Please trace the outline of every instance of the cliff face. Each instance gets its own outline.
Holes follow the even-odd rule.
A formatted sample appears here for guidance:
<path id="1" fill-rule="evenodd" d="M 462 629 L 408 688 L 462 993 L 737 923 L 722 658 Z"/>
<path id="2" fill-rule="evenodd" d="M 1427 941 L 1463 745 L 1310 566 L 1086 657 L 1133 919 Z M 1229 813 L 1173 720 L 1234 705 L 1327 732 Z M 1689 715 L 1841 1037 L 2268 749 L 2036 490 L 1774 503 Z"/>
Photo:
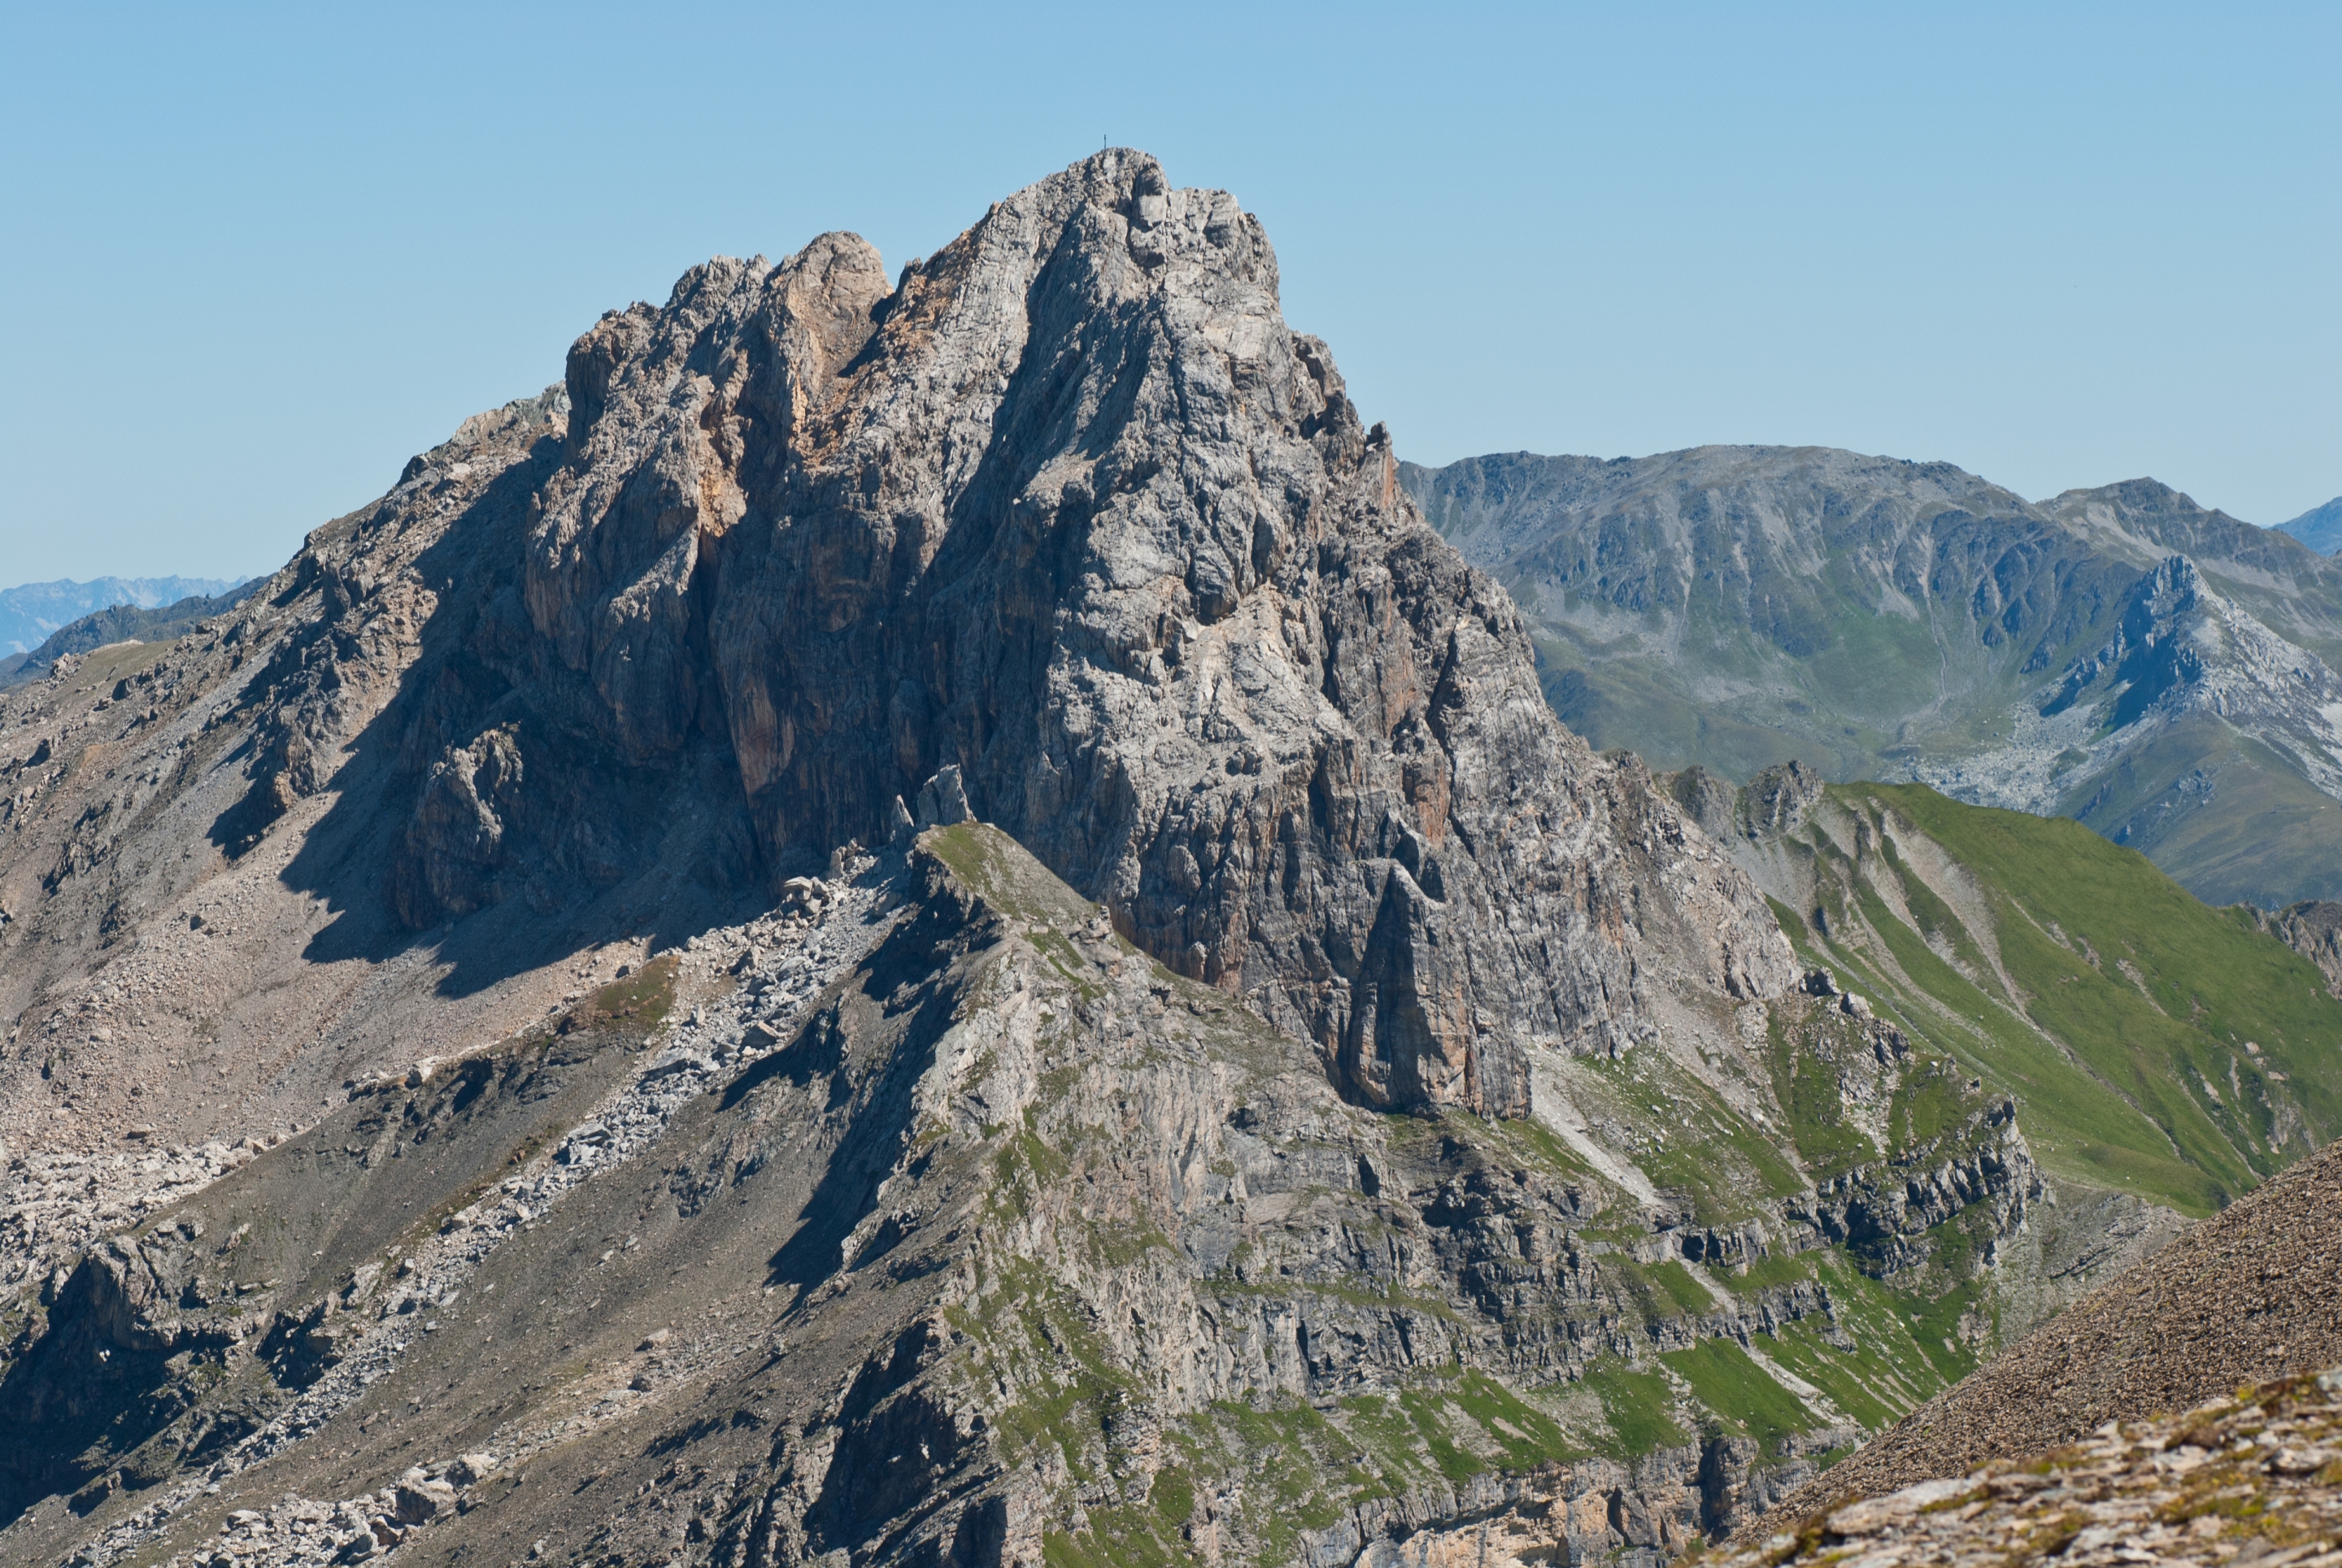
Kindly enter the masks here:
<path id="1" fill-rule="evenodd" d="M 877 845 L 910 825 L 922 786 L 952 767 L 974 814 L 1007 829 L 1168 966 L 1242 998 L 1319 1048 L 1345 1088 L 1372 1104 L 1452 1103 L 1505 1115 L 1528 1109 L 1527 1047 L 1610 1050 L 1666 1017 L 1677 989 L 1738 1000 L 1777 994 L 1790 978 L 1786 944 L 1736 872 L 1671 876 L 1687 829 L 1637 769 L 1597 759 L 1545 710 L 1520 619 L 1508 599 L 1420 524 L 1384 432 L 1362 428 L 1323 345 L 1284 327 L 1266 236 L 1226 193 L 1169 190 L 1152 159 L 1113 152 L 1016 195 L 890 290 L 875 252 L 854 236 L 828 235 L 776 266 L 720 259 L 686 276 L 667 305 L 607 315 L 571 352 L 565 438 L 531 475 L 512 600 L 485 605 L 457 681 L 415 670 L 405 750 L 429 779 L 416 794 L 395 882 L 406 919 L 423 928 L 506 896 L 509 868 L 562 851 L 516 843 L 507 818 L 622 843 L 628 825 L 578 820 L 603 749 L 640 769 L 703 747 L 725 753 L 767 866 L 851 839 Z M 549 751 L 505 710 L 557 670 L 575 695 L 556 724 L 591 738 Z M 276 747 L 287 759 L 325 743 L 293 713 Z"/>

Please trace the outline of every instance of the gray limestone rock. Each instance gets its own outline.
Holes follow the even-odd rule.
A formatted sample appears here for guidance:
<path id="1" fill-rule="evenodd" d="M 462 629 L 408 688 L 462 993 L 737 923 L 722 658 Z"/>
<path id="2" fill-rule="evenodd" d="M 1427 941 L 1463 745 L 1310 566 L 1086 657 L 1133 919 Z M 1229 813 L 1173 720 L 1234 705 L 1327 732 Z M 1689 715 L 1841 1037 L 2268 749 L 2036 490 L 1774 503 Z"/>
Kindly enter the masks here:
<path id="1" fill-rule="evenodd" d="M 720 261 L 586 335 L 565 387 L 469 423 L 198 638 L 0 700 L 9 758 L 57 740 L 56 767 L 13 775 L 0 879 L 22 921 L 0 975 L 17 1018 L 6 1129 L 161 1127 L 107 1163 L 14 1164 L 0 1257 L 26 1315 L 0 1354 L 0 1408 L 28 1413 L 0 1450 L 0 1527 L 11 1561 L 463 1557 L 740 1563 L 1036 1561 L 1076 1554 L 1377 1563 L 1508 1515 L 1546 1556 L 1647 1563 L 1765 1504 L 1858 1432 L 1849 1410 L 1778 1365 L 1800 1429 L 1759 1450 L 1653 1358 L 1795 1342 L 1905 1358 L 1852 1390 L 1890 1412 L 1941 1379 L 1876 1286 L 1931 1300 L 2025 1231 L 2037 1173 L 1999 1098 L 1915 1055 L 1881 1019 L 1793 994 L 1798 968 L 1748 880 L 1697 822 L 1716 801 L 1580 744 L 1547 711 L 1512 601 L 1424 528 L 1320 345 L 1282 325 L 1266 241 L 1228 196 L 1173 190 L 1150 159 L 1110 152 L 1012 198 L 892 287 L 861 242 L 833 236 L 781 266 Z M 189 1129 L 223 1137 L 197 1190 L 169 1180 Z M 1793 1137 L 1817 1107 L 1855 1133 L 1810 1163 Z M 159 725 L 98 702 L 125 679 L 154 692 Z"/>
<path id="2" fill-rule="evenodd" d="M 1635 761 L 1596 758 L 1546 709 L 1526 628 L 1508 598 L 1426 528 L 1399 485 L 1392 439 L 1355 415 L 1325 346 L 1284 327 L 1267 236 L 1226 193 L 1171 189 L 1150 157 L 1106 152 L 1011 197 L 890 289 L 875 252 L 854 236 L 828 235 L 777 266 L 719 258 L 686 275 L 666 305 L 609 314 L 571 351 L 565 447 L 535 489 L 517 573 L 542 662 L 575 672 L 606 745 L 639 764 L 721 735 L 768 862 L 905 830 L 976 816 L 1008 829 L 1151 953 L 1316 1043 L 1338 1081 L 1368 1102 L 1526 1110 L 1531 1049 L 1613 1051 L 1682 1010 L 1777 993 L 1794 979 L 1787 947 L 1744 877 L 1696 853 L 1702 836 Z M 426 925 L 493 896 L 505 763 L 462 741 L 420 789 L 399 888 L 406 918 Z"/>
<path id="3" fill-rule="evenodd" d="M 455 1488 L 445 1480 L 426 1478 L 418 1473 L 406 1480 L 402 1480 L 395 1489 L 396 1519 L 403 1524 L 415 1525 L 428 1523 L 444 1512 L 454 1508 Z"/>
<path id="4" fill-rule="evenodd" d="M 975 819 L 964 789 L 959 768 L 954 764 L 945 766 L 920 789 L 916 829 L 955 825 Z"/>
<path id="5" fill-rule="evenodd" d="M 2326 900 L 2312 900 L 2295 904 L 2270 916 L 2254 910 L 2263 928 L 2279 938 L 2317 965 L 2327 980 L 2328 993 L 2342 999 L 2342 904 Z"/>

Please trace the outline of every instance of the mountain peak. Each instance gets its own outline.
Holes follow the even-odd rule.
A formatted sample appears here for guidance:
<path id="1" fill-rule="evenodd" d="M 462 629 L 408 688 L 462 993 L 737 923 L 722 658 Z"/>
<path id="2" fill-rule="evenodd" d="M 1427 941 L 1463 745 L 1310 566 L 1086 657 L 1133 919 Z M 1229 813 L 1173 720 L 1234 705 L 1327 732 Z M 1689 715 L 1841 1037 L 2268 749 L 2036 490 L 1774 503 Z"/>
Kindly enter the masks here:
<path id="1" fill-rule="evenodd" d="M 1907 960 L 2009 959 L 1965 880 L 1894 809 L 1786 767 L 1741 798 L 1591 749 L 1546 707 L 1521 608 L 1424 523 L 1386 429 L 1360 417 L 1324 343 L 1286 327 L 1267 236 L 1226 192 L 1176 189 L 1144 155 L 1109 150 L 1015 194 L 895 276 L 859 237 L 825 234 L 782 260 L 715 258 L 580 336 L 558 387 L 468 420 L 237 605 L 160 644 L 115 644 L 0 695 L 1 1129 L 11 1141 L 0 1249 L 0 1528 L 9 1561 L 498 1559 L 716 1563 L 1366 1561 L 1472 1555 L 1514 1503 L 1542 1559 L 1648 1561 L 1722 1532 L 1968 1367 L 1998 1333 L 2156 1233 L 2137 1197 L 2057 1205 L 1999 1071 L 1947 1043 L 2048 989 L 2132 1030 L 2240 941 L 2314 974 L 2267 935 L 2197 909 L 2177 956 L 2129 928 L 2140 868 L 2078 882 L 2055 925 L 2151 967 L 2154 996 L 2117 972 L 1926 1010 L 1885 971 L 1854 995 L 1791 943 L 1853 932 L 1878 890 L 1935 934 Z M 1817 540 L 2065 537 L 1957 469 L 1732 447 L 1685 458 L 1666 536 L 1787 541 L 1766 637 L 1789 647 Z M 2249 1064 L 2304 1114 L 2201 1141 L 2194 1120 L 2087 1122 L 2152 1151 L 2156 1190 L 2208 1197 L 2328 1129 L 2307 1023 L 2224 1003 L 2217 1021 L 2269 1043 Z M 1926 491 L 1917 507 L 1847 516 L 1832 486 L 1861 463 Z M 1817 869 L 1775 912 L 1736 856 Z M 1578 486 L 1646 470 L 1580 464 L 1526 479 Z"/>
<path id="2" fill-rule="evenodd" d="M 1786 944 L 1746 879 L 1719 859 L 1691 879 L 1659 870 L 1698 835 L 1636 762 L 1597 758 L 1540 700 L 1533 650 L 1514 604 L 1422 524 L 1385 430 L 1360 420 L 1324 343 L 1285 327 L 1266 234 L 1227 192 L 1173 188 L 1151 156 L 1111 148 L 1015 194 L 893 283 L 866 241 L 828 233 L 777 263 L 717 257 L 687 271 L 664 305 L 606 313 L 571 347 L 562 390 L 469 423 L 375 505 L 322 530 L 256 600 L 246 636 L 269 642 L 247 792 L 215 832 L 243 855 L 316 796 L 334 799 L 316 840 L 363 844 L 364 878 L 312 854 L 289 874 L 334 903 L 381 897 L 417 932 L 509 904 L 548 911 L 677 856 L 704 862 L 715 885 L 773 884 L 851 844 L 885 845 L 948 769 L 972 813 L 1001 826 L 1174 971 L 1236 997 L 1322 1052 L 1333 1081 L 1367 1103 L 1526 1114 L 1538 1051 L 1621 1053 L 1641 1039 L 1711 1037 L 1715 1006 L 1777 994 L 1795 980 Z"/>

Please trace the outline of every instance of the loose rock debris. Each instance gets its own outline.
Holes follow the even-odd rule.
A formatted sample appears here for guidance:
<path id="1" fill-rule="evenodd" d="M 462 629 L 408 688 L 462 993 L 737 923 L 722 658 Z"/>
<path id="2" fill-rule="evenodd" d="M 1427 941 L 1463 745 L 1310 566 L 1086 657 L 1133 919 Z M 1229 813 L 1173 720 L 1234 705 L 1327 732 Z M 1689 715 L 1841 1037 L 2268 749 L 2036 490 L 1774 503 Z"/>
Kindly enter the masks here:
<path id="1" fill-rule="evenodd" d="M 1749 1549 L 1706 1560 L 1718 1568 L 1777 1568 L 1790 1563 L 1842 1564 L 1847 1568 L 2055 1563 L 2073 1568 L 2156 1563 L 2290 1568 L 2330 1568 L 2342 1563 L 2342 1369 L 2317 1376 L 2276 1381 L 2185 1414 L 2136 1423 L 2109 1422 L 2084 1441 L 2031 1461 L 1996 1461 L 1962 1478 L 1931 1480 L 1837 1508 Z"/>

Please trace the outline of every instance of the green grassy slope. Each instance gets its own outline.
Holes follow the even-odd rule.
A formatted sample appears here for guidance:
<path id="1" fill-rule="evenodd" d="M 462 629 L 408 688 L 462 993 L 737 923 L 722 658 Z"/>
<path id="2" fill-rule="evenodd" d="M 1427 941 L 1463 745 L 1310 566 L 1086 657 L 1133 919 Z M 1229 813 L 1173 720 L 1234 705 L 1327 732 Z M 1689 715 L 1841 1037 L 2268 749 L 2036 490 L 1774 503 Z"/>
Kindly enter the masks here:
<path id="1" fill-rule="evenodd" d="M 2304 900 L 2327 897 L 2342 883 L 2342 803 L 2316 788 L 2267 743 L 2237 731 L 2211 714 L 2189 717 L 2136 749 L 2061 803 L 2062 810 L 2110 839 L 2145 853 L 2169 875 L 2214 905 L 2245 901 L 2276 909 Z"/>
<path id="2" fill-rule="evenodd" d="M 2207 907 L 2135 851 L 2114 845 L 2076 822 L 1961 805 L 1921 786 L 1832 786 L 1799 826 L 1760 854 L 1758 868 L 1787 931 L 1808 962 L 1828 968 L 1901 1025 L 1923 1050 L 1948 1054 L 1982 1080 L 2014 1095 L 2037 1157 L 2051 1171 L 2203 1215 L 2332 1136 L 2342 1121 L 2342 1013 L 2312 965 L 2238 912 Z"/>

